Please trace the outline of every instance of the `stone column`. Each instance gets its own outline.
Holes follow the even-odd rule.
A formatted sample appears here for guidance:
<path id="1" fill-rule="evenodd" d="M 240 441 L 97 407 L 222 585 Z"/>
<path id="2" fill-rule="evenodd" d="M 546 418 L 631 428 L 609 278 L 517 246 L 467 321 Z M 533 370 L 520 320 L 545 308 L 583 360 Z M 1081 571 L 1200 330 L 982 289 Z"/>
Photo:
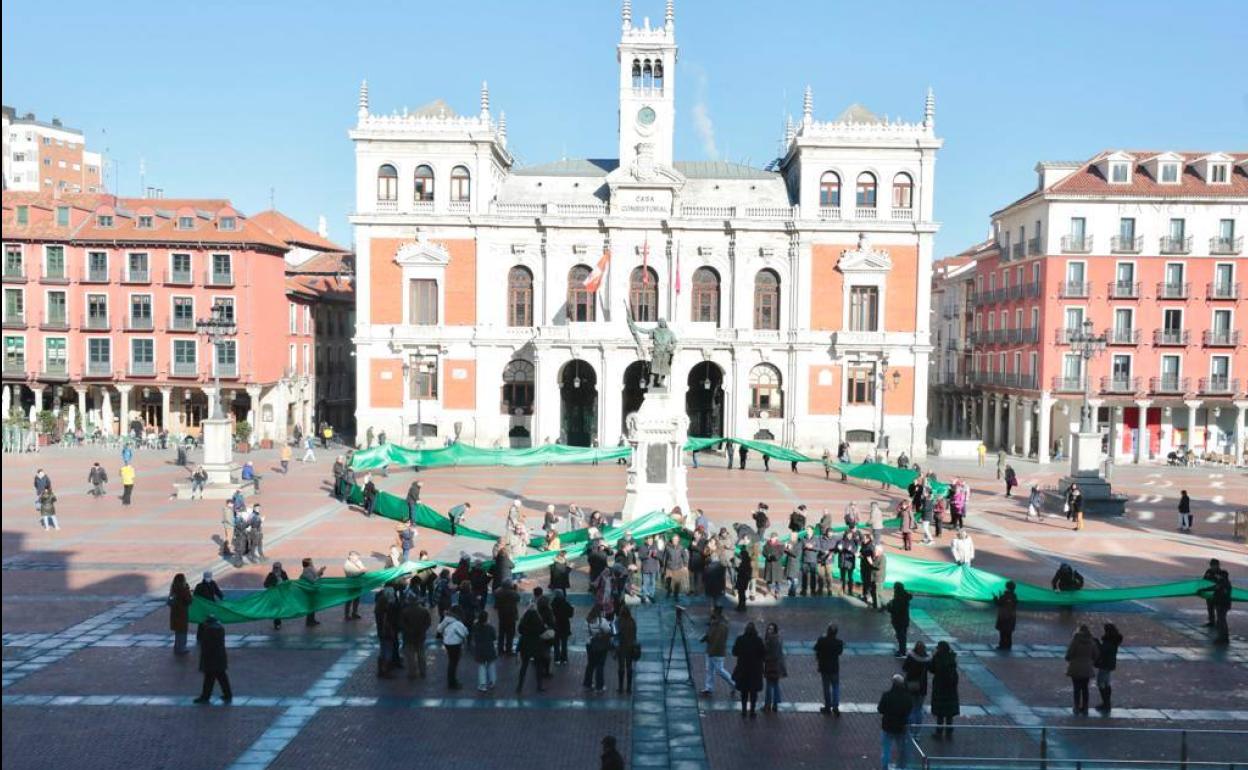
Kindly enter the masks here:
<path id="1" fill-rule="evenodd" d="M 1028 399 L 1022 399 L 1020 405 L 1022 417 L 1021 455 L 1025 458 L 1029 457 L 1032 445 L 1033 425 L 1033 414 L 1032 410 L 1035 402 Z"/>
<path id="2" fill-rule="evenodd" d="M 1111 418 L 1110 435 L 1110 456 L 1115 463 L 1119 462 L 1122 458 L 1123 433 L 1125 429 L 1125 407 L 1112 406 L 1110 413 Z"/>
<path id="3" fill-rule="evenodd" d="M 1050 462 L 1052 412 L 1053 400 L 1047 392 L 1042 391 L 1039 405 L 1037 438 L 1038 446 L 1037 459 L 1039 463 L 1046 463 Z"/>
<path id="4" fill-rule="evenodd" d="M 1151 404 L 1151 400 L 1134 400 L 1138 411 L 1138 428 L 1135 443 L 1133 447 L 1134 455 L 1133 461 L 1138 464 L 1147 458 L 1149 438 L 1147 427 L 1147 412 Z"/>
<path id="5" fill-rule="evenodd" d="M 274 438 L 261 431 L 261 426 L 257 423 L 259 412 L 259 405 L 262 388 L 258 385 L 251 385 L 246 388 L 249 399 L 249 409 L 247 417 L 247 421 L 252 429 L 250 441 L 254 444 L 263 438 Z"/>
<path id="6" fill-rule="evenodd" d="M 1008 454 L 1013 454 L 1016 450 L 1016 413 L 1017 398 L 1011 395 L 1005 409 L 1006 427 L 1006 450 Z"/>
<path id="7" fill-rule="evenodd" d="M 85 435 L 88 418 L 87 405 L 87 392 L 88 386 L 81 384 L 77 389 L 77 396 L 79 419 Z"/>
<path id="8" fill-rule="evenodd" d="M 106 385 L 100 386 L 101 408 L 100 420 L 103 424 L 102 429 L 105 434 L 112 435 L 116 435 L 116 431 L 113 422 L 114 411 L 113 413 L 111 388 Z"/>
<path id="9" fill-rule="evenodd" d="M 1234 401 L 1235 415 L 1235 420 L 1233 432 L 1233 446 L 1232 455 L 1238 458 L 1241 458 L 1243 462 L 1248 462 L 1248 450 L 1244 446 L 1248 429 L 1245 428 L 1245 412 L 1248 411 L 1248 401 Z"/>
<path id="10" fill-rule="evenodd" d="M 981 442 L 988 446 L 991 436 L 990 428 L 991 426 L 989 418 L 991 406 L 991 397 L 986 393 L 982 395 L 982 419 L 980 423 L 980 434 Z"/>
<path id="11" fill-rule="evenodd" d="M 161 396 L 162 407 L 161 412 L 161 428 L 172 432 L 174 427 L 174 422 L 171 414 L 172 388 L 168 386 L 163 386 L 159 388 Z"/>
<path id="12" fill-rule="evenodd" d="M 540 421 L 550 399 L 545 396 L 548 390 L 555 395 L 557 400 L 559 392 L 559 383 L 552 378 L 550 382 L 546 382 L 546 372 L 543 365 L 544 357 L 541 351 L 534 349 L 531 356 L 531 362 L 534 368 L 534 381 L 532 414 L 529 421 L 531 447 L 537 447 L 541 445 L 541 438 L 537 436 Z M 509 442 L 505 437 L 502 445 L 509 446 Z M 555 408 L 559 407 L 556 402 Z"/>
<path id="13" fill-rule="evenodd" d="M 134 386 L 127 384 L 120 384 L 116 386 L 119 393 L 119 432 L 124 435 L 128 432 L 132 414 L 132 409 L 131 394 Z"/>
<path id="14" fill-rule="evenodd" d="M 1187 408 L 1185 444 L 1193 453 L 1199 453 L 1194 443 L 1194 432 L 1196 413 L 1203 403 L 1201 400 L 1185 400 L 1184 403 Z"/>
<path id="15" fill-rule="evenodd" d="M 8 418 L 12 403 L 12 397 L 10 387 L 7 383 L 3 385 L 2 395 L 0 395 L 0 412 L 6 421 Z"/>

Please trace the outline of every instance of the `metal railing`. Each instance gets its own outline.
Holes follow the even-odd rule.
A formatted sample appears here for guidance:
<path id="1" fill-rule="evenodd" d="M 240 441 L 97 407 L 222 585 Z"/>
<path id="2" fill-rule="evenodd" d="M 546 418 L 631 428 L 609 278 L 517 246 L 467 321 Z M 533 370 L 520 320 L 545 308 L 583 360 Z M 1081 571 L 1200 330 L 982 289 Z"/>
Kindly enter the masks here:
<path id="1" fill-rule="evenodd" d="M 1028 298 L 1039 298 L 1042 293 L 1042 285 L 1038 282 L 1030 282 L 1025 285 L 1025 296 Z"/>
<path id="2" fill-rule="evenodd" d="M 1015 243 L 1011 249 L 1011 259 L 1021 259 L 1026 255 L 1025 244 L 1021 243 Z"/>
<path id="3" fill-rule="evenodd" d="M 96 361 L 88 360 L 85 367 L 84 374 L 90 377 L 111 377 L 113 373 L 111 360 L 105 361 Z"/>
<path id="4" fill-rule="evenodd" d="M 108 315 L 101 315 L 83 314 L 81 329 L 97 331 L 108 330 L 112 327 Z"/>
<path id="5" fill-rule="evenodd" d="M 1202 345 L 1209 347 L 1234 347 L 1239 345 L 1240 338 L 1240 334 L 1238 330 L 1225 329 L 1216 329 L 1214 330 L 1207 330 L 1202 333 Z"/>
<path id="6" fill-rule="evenodd" d="M 143 377 L 155 376 L 155 365 L 153 361 L 130 361 L 128 368 L 128 373 L 130 376 Z"/>
<path id="7" fill-rule="evenodd" d="M 1059 328 L 1055 330 L 1055 344 L 1060 345 L 1069 345 L 1077 336 L 1082 334 L 1082 329 L 1077 326 L 1072 328 Z"/>
<path id="8" fill-rule="evenodd" d="M 1150 377 L 1149 386 L 1150 392 L 1171 394 L 1180 393 L 1185 393 L 1189 390 L 1190 384 L 1190 378 L 1175 376 Z"/>
<path id="9" fill-rule="evenodd" d="M 1068 253 L 1090 253 L 1092 249 L 1093 240 L 1091 235 L 1066 235 L 1061 238 L 1061 247 L 1063 252 Z"/>
<path id="10" fill-rule="evenodd" d="M 176 270 L 165 269 L 163 276 L 163 283 L 167 285 L 193 285 L 193 273 L 190 269 L 184 270 Z"/>
<path id="11" fill-rule="evenodd" d="M 45 318 L 40 322 L 39 329 L 45 331 L 69 331 L 69 324 L 67 316 L 63 314 L 56 317 Z"/>
<path id="12" fill-rule="evenodd" d="M 197 377 L 199 370 L 198 361 L 174 361 L 170 371 L 171 376 L 180 377 Z"/>
<path id="13" fill-rule="evenodd" d="M 1226 376 L 1203 377 L 1199 381 L 1199 392 L 1205 394 L 1233 394 L 1239 392 L 1239 379 L 1232 379 Z"/>
<path id="14" fill-rule="evenodd" d="M 234 285 L 234 277 L 232 272 L 219 272 L 210 270 L 205 272 L 205 278 L 204 283 L 208 286 L 229 287 Z"/>
<path id="15" fill-rule="evenodd" d="M 1207 298 L 1217 300 L 1238 300 L 1240 291 L 1240 283 L 1216 282 L 1212 282 L 1207 284 L 1206 290 Z"/>
<path id="16" fill-rule="evenodd" d="M 168 325 L 168 330 L 172 332 L 192 332 L 196 331 L 195 318 L 181 317 L 174 315 L 170 315 Z"/>
<path id="17" fill-rule="evenodd" d="M 49 273 L 46 271 L 41 275 L 40 282 L 48 284 L 67 284 L 71 281 L 68 275 L 63 268 L 60 272 L 54 273 Z"/>
<path id="18" fill-rule="evenodd" d="M 151 275 L 149 269 L 127 269 L 123 274 L 123 279 L 122 283 L 133 284 L 146 284 L 151 282 Z"/>
<path id="19" fill-rule="evenodd" d="M 12 360 L 5 359 L 3 366 L 3 374 L 6 376 L 24 376 L 27 372 L 26 366 L 27 362 L 24 357 L 19 357 Z M 7 388 L 7 382 L 5 387 Z"/>
<path id="20" fill-rule="evenodd" d="M 1108 290 L 1112 299 L 1134 299 L 1140 297 L 1141 284 L 1137 281 L 1113 281 L 1108 283 Z"/>
<path id="21" fill-rule="evenodd" d="M 1190 293 L 1190 283 L 1184 282 L 1161 282 L 1157 284 L 1157 297 L 1161 299 L 1186 299 Z"/>
<path id="22" fill-rule="evenodd" d="M 1101 378 L 1101 391 L 1107 393 L 1136 393 L 1139 389 L 1139 377 L 1106 376 Z"/>
<path id="23" fill-rule="evenodd" d="M 1081 376 L 1054 376 L 1052 382 L 1052 390 L 1059 392 L 1083 392 L 1085 388 L 1086 378 Z"/>
<path id="24" fill-rule="evenodd" d="M 1165 254 L 1186 254 L 1191 252 L 1192 236 L 1179 237 L 1173 236 L 1162 236 L 1160 240 L 1160 253 Z"/>
<path id="25" fill-rule="evenodd" d="M 1111 237 L 1111 250 L 1115 253 L 1138 253 L 1142 250 L 1143 236 L 1120 236 Z"/>
<path id="26" fill-rule="evenodd" d="M 1036 236 L 1029 239 L 1027 243 L 1029 255 L 1037 255 L 1041 253 L 1041 236 Z"/>
<path id="27" fill-rule="evenodd" d="M 92 268 L 88 268 L 85 273 L 82 282 L 85 283 L 108 283 L 110 280 L 110 271 L 106 268 L 100 269 Z"/>
<path id="28" fill-rule="evenodd" d="M 1189 331 L 1180 329 L 1158 329 L 1154 331 L 1154 345 L 1161 346 L 1185 346 L 1189 344 Z"/>
<path id="29" fill-rule="evenodd" d="M 1059 296 L 1062 298 L 1087 298 L 1089 295 L 1089 284 L 1085 281 L 1071 281 L 1062 281 L 1059 285 Z"/>
<path id="30" fill-rule="evenodd" d="M 238 377 L 239 368 L 237 362 L 227 363 L 217 362 L 215 366 L 215 375 L 222 378 L 234 378 Z"/>
<path id="31" fill-rule="evenodd" d="M 28 282 L 28 278 L 25 272 L 24 264 L 11 266 L 6 264 L 3 271 L 3 281 L 6 282 L 24 283 Z"/>
<path id="32" fill-rule="evenodd" d="M 125 326 L 125 331 L 150 331 L 154 329 L 154 322 L 151 316 L 131 316 L 126 317 Z"/>
<path id="33" fill-rule="evenodd" d="M 45 379 L 52 378 L 68 378 L 68 367 L 67 362 L 63 360 L 50 362 L 45 361 L 41 373 L 41 377 Z"/>
<path id="34" fill-rule="evenodd" d="M 1134 345 L 1139 344 L 1141 335 L 1141 329 L 1115 328 L 1105 330 L 1106 342 L 1111 345 Z"/>
<path id="35" fill-rule="evenodd" d="M 27 328 L 26 316 L 24 312 L 19 313 L 6 313 L 3 318 L 3 327 L 12 329 L 23 328 Z"/>
<path id="36" fill-rule="evenodd" d="M 1243 236 L 1231 238 L 1221 237 L 1216 236 L 1209 239 L 1209 250 L 1211 254 L 1224 255 L 1236 255 L 1240 254 L 1242 250 Z"/>

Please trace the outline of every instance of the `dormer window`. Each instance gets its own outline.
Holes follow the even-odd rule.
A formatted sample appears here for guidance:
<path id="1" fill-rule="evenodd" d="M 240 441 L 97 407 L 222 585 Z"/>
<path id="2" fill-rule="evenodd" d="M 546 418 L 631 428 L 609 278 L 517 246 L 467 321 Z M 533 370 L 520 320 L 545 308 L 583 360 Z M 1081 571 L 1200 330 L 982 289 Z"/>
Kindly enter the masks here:
<path id="1" fill-rule="evenodd" d="M 232 216 L 222 216 L 218 222 L 218 228 L 222 231 L 234 231 L 236 228 L 236 218 Z"/>
<path id="2" fill-rule="evenodd" d="M 153 229 L 154 225 L 154 220 L 152 215 L 139 215 L 137 219 L 137 227 L 140 229 Z"/>
<path id="3" fill-rule="evenodd" d="M 1159 182 L 1163 184 L 1177 184 L 1179 181 L 1179 164 L 1174 162 L 1165 162 L 1160 164 L 1159 169 Z"/>
<path id="4" fill-rule="evenodd" d="M 114 217 L 111 215 L 102 214 L 97 216 L 97 225 L 101 228 L 110 228 L 114 226 Z"/>
<path id="5" fill-rule="evenodd" d="M 1209 165 L 1209 183 L 1214 184 L 1225 184 L 1229 183 L 1230 175 L 1229 165 L 1224 163 L 1218 163 Z"/>
<path id="6" fill-rule="evenodd" d="M 1118 161 L 1110 163 L 1110 183 L 1130 183 L 1130 163 L 1122 161 Z"/>
<path id="7" fill-rule="evenodd" d="M 178 229 L 185 230 L 193 229 L 194 225 L 194 218 L 190 216 L 179 216 L 177 220 L 177 225 Z"/>

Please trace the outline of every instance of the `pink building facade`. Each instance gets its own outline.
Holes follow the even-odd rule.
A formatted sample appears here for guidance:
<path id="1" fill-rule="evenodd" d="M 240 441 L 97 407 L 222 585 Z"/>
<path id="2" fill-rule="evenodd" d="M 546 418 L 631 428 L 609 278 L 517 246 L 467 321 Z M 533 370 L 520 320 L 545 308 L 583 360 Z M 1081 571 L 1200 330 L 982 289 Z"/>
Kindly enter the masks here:
<path id="1" fill-rule="evenodd" d="M 109 195 L 49 195 L 8 191 L 3 196 L 4 400 L 6 417 L 13 408 L 54 411 L 62 427 L 115 433 L 135 426 L 195 435 L 219 386 L 226 414 L 251 423 L 253 440 L 283 440 L 298 424 L 308 431 L 313 421 L 314 298 L 288 291 L 285 272 L 286 243 L 221 200 L 120 199 Z M 215 346 L 197 332 L 197 321 L 208 317 L 218 305 L 236 324 L 236 332 Z"/>
<path id="2" fill-rule="evenodd" d="M 1242 460 L 1248 452 L 1248 351 L 1248 306 L 1244 291 L 1248 278 L 1242 231 L 1248 226 L 1248 153 L 1105 152 L 1084 163 L 1040 163 L 1038 190 L 993 214 L 995 248 L 977 252 L 973 288 L 964 308 L 970 319 L 964 345 L 971 351 L 970 373 L 958 387 L 947 387 L 935 407 L 944 427 L 956 420 L 976 426 L 989 446 L 1046 460 L 1058 453 L 1067 454 L 1086 389 L 1090 394 L 1107 452 L 1117 462 L 1147 462 L 1190 448 L 1194 453 Z M 1104 350 L 1085 360 L 1073 343 L 1086 329 L 1104 340 Z"/>

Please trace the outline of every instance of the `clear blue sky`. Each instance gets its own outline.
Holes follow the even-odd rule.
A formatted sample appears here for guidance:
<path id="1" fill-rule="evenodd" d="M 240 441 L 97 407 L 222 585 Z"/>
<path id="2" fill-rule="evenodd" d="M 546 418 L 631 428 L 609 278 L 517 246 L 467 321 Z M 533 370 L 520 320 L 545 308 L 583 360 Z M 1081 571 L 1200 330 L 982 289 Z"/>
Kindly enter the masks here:
<path id="1" fill-rule="evenodd" d="M 615 44 L 619 34 L 619 3 L 612 0 L 553 2 L 286 2 L 154 3 L 21 0 L 3 3 L 3 103 L 86 130 L 89 147 L 106 150 L 118 165 L 117 193 L 139 193 L 139 159 L 144 158 L 147 184 L 179 197 L 228 197 L 246 213 L 267 208 L 272 187 L 278 208 L 312 226 L 323 212 L 329 219 L 331 237 L 348 245 L 354 157 L 346 132 L 354 122 L 358 84 L 368 77 L 374 112 L 415 107 L 440 96 L 461 112 L 476 112 L 479 82 L 489 80 L 493 109 L 507 111 L 510 147 L 524 164 L 574 156 L 613 157 L 616 144 Z M 938 253 L 948 255 L 984 237 L 989 213 L 1032 188 L 1037 159 L 1082 159 L 1105 147 L 1248 150 L 1248 66 L 1242 57 L 1248 2 L 1214 2 L 877 2 L 677 0 L 677 158 L 709 158 L 708 141 L 695 129 L 694 106 L 704 103 L 719 157 L 762 165 L 775 156 L 785 110 L 800 114 L 802 88 L 813 85 L 817 118 L 828 119 L 855 100 L 880 113 L 917 121 L 928 84 L 937 92 L 937 133 L 947 141 L 937 164 Z M 664 0 L 634 0 L 634 18 L 662 21 Z"/>

